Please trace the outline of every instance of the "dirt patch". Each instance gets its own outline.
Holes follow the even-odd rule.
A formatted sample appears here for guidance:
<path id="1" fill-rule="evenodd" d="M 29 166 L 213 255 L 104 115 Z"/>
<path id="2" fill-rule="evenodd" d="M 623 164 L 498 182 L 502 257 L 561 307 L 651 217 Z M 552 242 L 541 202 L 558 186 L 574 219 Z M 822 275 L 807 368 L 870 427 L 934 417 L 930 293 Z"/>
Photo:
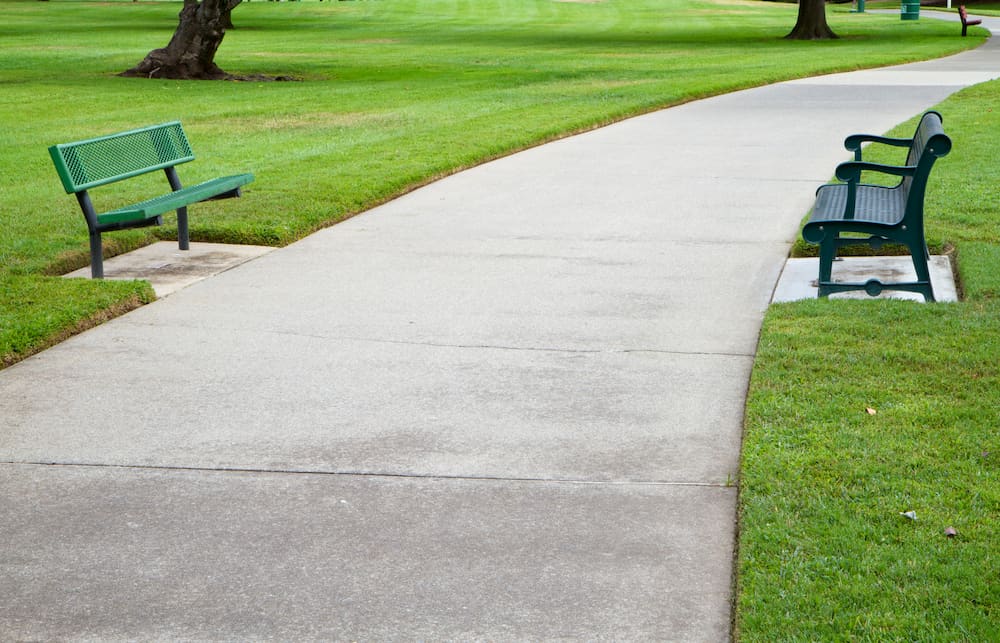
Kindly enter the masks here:
<path id="1" fill-rule="evenodd" d="M 243 82 L 299 82 L 303 80 L 302 78 L 286 75 L 279 75 L 273 76 L 261 74 L 239 75 L 227 74 L 224 80 Z"/>

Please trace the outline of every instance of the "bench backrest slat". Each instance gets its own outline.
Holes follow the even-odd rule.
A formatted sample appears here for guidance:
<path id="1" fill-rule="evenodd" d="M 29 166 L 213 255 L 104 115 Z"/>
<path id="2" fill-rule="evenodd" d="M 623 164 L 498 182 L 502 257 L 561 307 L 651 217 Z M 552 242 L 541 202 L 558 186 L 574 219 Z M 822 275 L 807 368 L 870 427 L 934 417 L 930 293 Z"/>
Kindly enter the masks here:
<path id="1" fill-rule="evenodd" d="M 97 138 L 51 146 L 49 151 L 66 192 L 74 193 L 142 174 L 190 161 L 195 158 L 179 122 L 172 122 Z"/>

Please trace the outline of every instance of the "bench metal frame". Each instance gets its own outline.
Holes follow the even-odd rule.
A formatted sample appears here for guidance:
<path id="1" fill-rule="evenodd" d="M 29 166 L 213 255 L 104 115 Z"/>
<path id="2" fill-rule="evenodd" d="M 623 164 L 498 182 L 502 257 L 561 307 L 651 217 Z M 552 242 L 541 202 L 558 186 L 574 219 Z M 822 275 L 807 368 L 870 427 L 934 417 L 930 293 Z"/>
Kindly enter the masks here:
<path id="1" fill-rule="evenodd" d="M 965 5 L 959 5 L 958 10 L 962 26 L 962 37 L 967 37 L 967 30 L 969 26 L 981 25 L 982 21 L 981 19 L 969 19 Z"/>
<path id="2" fill-rule="evenodd" d="M 198 202 L 240 196 L 242 186 L 254 180 L 252 173 L 217 178 L 188 187 L 183 186 L 175 168 L 180 164 L 195 160 L 194 154 L 179 122 L 175 121 L 96 138 L 50 146 L 49 152 L 67 194 L 75 194 L 88 226 L 90 241 L 91 273 L 93 278 L 103 278 L 103 252 L 101 235 L 105 232 L 158 225 L 162 225 L 162 214 L 171 211 L 177 212 L 178 244 L 180 250 L 189 250 L 188 205 Z M 90 189 L 163 169 L 172 192 L 150 199 L 101 213 L 95 209 L 89 193 Z"/>
<path id="3" fill-rule="evenodd" d="M 855 160 L 840 164 L 836 170 L 836 178 L 845 183 L 824 184 L 817 191 L 813 211 L 802 232 L 804 240 L 820 245 L 818 289 L 820 298 L 836 292 L 863 290 L 874 297 L 886 289 L 921 293 L 926 301 L 935 301 L 927 262 L 929 258 L 924 231 L 924 201 L 927 179 L 936 159 L 949 153 L 952 140 L 943 132 L 942 117 L 938 112 L 928 111 L 922 117 L 913 138 L 909 139 L 862 134 L 855 134 L 845 138 L 845 147 L 855 153 Z M 831 281 L 832 264 L 840 248 L 849 245 L 867 245 L 878 251 L 886 243 L 899 243 L 909 249 L 918 281 L 885 283 L 873 278 L 864 283 L 840 283 Z M 894 166 L 862 161 L 862 143 L 876 143 L 910 148 L 904 166 Z M 860 183 L 862 172 L 874 172 L 900 178 L 900 182 L 892 187 Z"/>

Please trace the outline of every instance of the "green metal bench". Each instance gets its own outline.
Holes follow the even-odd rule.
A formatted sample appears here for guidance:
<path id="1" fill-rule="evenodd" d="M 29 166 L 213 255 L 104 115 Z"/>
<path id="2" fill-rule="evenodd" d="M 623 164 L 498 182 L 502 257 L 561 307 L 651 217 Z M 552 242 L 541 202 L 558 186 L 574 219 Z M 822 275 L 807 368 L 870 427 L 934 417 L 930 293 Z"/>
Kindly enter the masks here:
<path id="1" fill-rule="evenodd" d="M 885 289 L 922 293 L 926 301 L 935 301 L 927 261 L 929 257 L 924 234 L 924 195 L 929 174 L 936 159 L 949 153 L 952 141 L 943 131 L 941 114 L 930 110 L 923 115 L 912 139 L 855 134 L 845 138 L 845 147 L 855 153 L 855 160 L 839 164 L 835 175 L 842 183 L 822 185 L 817 191 L 813 211 L 801 234 L 807 242 L 819 244 L 820 250 L 818 286 L 820 298 L 836 292 L 862 290 L 875 297 Z M 887 243 L 899 243 L 909 250 L 917 277 L 915 282 L 883 283 L 876 278 L 863 283 L 838 283 L 831 280 L 832 264 L 842 246 L 865 244 L 877 250 Z M 893 166 L 862 161 L 861 145 L 870 142 L 910 148 L 904 166 Z M 860 183 L 863 170 L 902 178 L 900 182 L 892 187 Z"/>
<path id="2" fill-rule="evenodd" d="M 183 187 L 174 166 L 194 160 L 194 154 L 179 122 L 171 122 L 87 140 L 50 146 L 49 152 L 67 194 L 75 194 L 85 217 L 90 236 L 91 272 L 93 278 L 103 278 L 103 257 L 101 236 L 104 232 L 162 224 L 162 215 L 170 211 L 177 211 L 178 243 L 180 250 L 189 250 L 187 205 L 202 201 L 240 196 L 242 186 L 252 181 L 254 177 L 250 173 L 217 178 L 189 187 Z M 95 210 L 89 194 L 90 189 L 144 174 L 163 169 L 172 192 L 160 196 L 100 213 Z"/>

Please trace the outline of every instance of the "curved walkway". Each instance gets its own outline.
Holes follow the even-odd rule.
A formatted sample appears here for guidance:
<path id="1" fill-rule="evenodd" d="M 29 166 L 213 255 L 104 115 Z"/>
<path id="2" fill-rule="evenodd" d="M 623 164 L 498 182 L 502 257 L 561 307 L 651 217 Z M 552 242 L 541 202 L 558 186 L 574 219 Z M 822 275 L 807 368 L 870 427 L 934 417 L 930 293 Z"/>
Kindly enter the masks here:
<path id="1" fill-rule="evenodd" d="M 846 132 L 887 130 L 966 85 L 1000 76 L 998 42 L 974 51 L 927 63 L 789 82 L 683 105 L 534 149 L 453 176 L 127 315 L 0 372 L 0 539 L 0 633 L 15 639 L 582 639 L 720 641 L 730 636 L 732 565 L 742 411 L 762 315 L 813 191 L 846 155 L 840 144 Z"/>

